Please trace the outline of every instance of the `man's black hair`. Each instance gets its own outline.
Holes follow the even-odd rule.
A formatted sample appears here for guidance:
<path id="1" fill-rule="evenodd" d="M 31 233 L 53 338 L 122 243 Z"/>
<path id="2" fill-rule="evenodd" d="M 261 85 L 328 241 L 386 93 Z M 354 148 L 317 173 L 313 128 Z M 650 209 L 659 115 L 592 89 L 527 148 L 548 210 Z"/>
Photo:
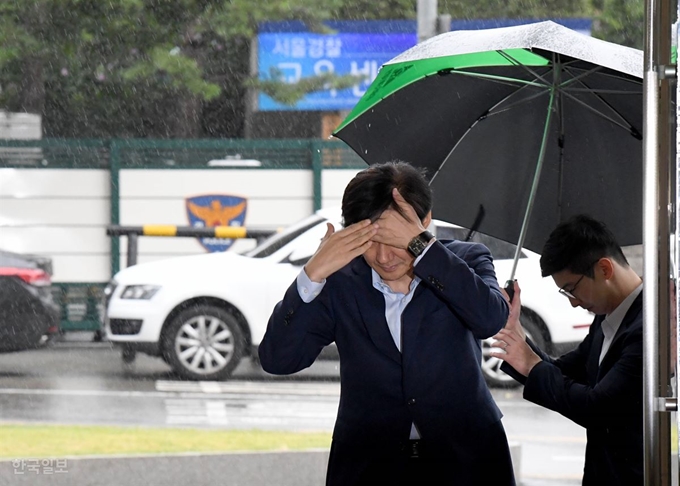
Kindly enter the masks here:
<path id="1" fill-rule="evenodd" d="M 540 264 L 543 277 L 550 276 L 565 269 L 574 274 L 583 275 L 592 278 L 594 274 L 594 264 L 602 258 L 611 258 L 622 265 L 628 266 L 628 262 L 613 234 L 605 224 L 586 215 L 576 215 L 559 225 L 553 230 L 543 248 Z"/>
<path id="2" fill-rule="evenodd" d="M 417 168 L 405 162 L 397 161 L 373 165 L 357 174 L 350 182 L 345 190 L 342 201 L 342 209 L 343 225 L 347 226 L 366 219 L 373 221 L 377 220 L 384 211 L 390 207 L 399 211 L 392 195 L 392 190 L 396 187 L 405 200 L 412 206 L 422 221 L 432 208 L 432 192 L 425 176 L 425 171 Z"/>

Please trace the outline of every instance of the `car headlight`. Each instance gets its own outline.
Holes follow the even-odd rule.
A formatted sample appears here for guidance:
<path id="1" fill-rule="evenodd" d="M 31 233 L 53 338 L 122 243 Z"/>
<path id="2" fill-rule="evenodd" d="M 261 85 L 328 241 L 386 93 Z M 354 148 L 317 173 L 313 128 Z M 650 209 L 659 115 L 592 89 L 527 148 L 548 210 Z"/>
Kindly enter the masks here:
<path id="1" fill-rule="evenodd" d="M 120 298 L 124 299 L 147 300 L 152 298 L 161 287 L 152 285 L 132 285 L 130 286 L 126 286 L 121 294 Z"/>

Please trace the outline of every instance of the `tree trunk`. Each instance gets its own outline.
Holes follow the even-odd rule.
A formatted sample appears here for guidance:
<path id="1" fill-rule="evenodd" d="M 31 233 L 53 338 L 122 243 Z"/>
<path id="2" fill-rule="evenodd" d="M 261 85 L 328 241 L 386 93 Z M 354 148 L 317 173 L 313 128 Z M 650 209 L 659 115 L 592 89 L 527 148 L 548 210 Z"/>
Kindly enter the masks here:
<path id="1" fill-rule="evenodd" d="M 28 113 L 43 115 L 45 106 L 45 89 L 43 77 L 43 65 L 40 59 L 34 57 L 30 57 L 24 60 L 22 68 L 22 77 L 19 97 L 21 110 Z"/>
<path id="2" fill-rule="evenodd" d="M 201 134 L 201 122 L 200 118 L 201 112 L 201 102 L 194 96 L 186 92 L 176 100 L 173 111 L 175 115 L 168 121 L 169 129 L 169 135 L 173 138 L 198 138 Z"/>

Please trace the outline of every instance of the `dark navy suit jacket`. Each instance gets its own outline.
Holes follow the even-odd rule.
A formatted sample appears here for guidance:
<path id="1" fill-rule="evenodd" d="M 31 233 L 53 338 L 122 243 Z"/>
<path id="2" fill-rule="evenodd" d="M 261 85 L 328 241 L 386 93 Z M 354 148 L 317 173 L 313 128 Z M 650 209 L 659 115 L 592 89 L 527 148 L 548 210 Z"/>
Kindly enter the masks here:
<path id="1" fill-rule="evenodd" d="M 415 423 L 422 437 L 444 456 L 462 460 L 480 450 L 485 440 L 485 430 L 499 421 L 502 415 L 493 400 L 481 373 L 481 340 L 494 335 L 506 324 L 508 306 L 499 289 L 490 253 L 482 244 L 436 241 L 415 267 L 415 274 L 422 279 L 402 317 L 402 353 L 397 349 L 387 326 L 384 295 L 372 286 L 371 269 L 361 256 L 328 278 L 323 290 L 312 302 L 305 304 L 300 297 L 294 281 L 271 316 L 265 336 L 259 347 L 259 355 L 263 369 L 272 374 L 292 374 L 311 365 L 325 346 L 335 341 L 340 357 L 341 398 L 334 431 L 327 484 L 351 485 L 365 464 L 378 455 L 388 454 L 409 438 L 411 424 Z M 512 464 L 499 464 L 498 470 L 512 471 Z"/>
<path id="2" fill-rule="evenodd" d="M 587 336 L 577 349 L 557 359 L 552 359 L 528 340 L 529 344 L 544 360 L 534 367 L 526 379 L 506 363 L 500 368 L 524 384 L 524 398 L 559 413 L 587 429 L 587 442 L 583 485 L 591 486 L 610 485 L 643 485 L 643 427 L 642 292 L 634 301 L 625 316 L 601 364 L 598 363 L 604 337 L 601 326 L 605 315 L 596 316 Z"/>

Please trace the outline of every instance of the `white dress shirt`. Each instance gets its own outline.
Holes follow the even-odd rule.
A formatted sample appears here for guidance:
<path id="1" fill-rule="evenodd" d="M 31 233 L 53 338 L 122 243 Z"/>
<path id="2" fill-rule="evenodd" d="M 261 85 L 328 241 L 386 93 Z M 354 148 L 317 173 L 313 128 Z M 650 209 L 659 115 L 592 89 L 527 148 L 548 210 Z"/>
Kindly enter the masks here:
<path id="1" fill-rule="evenodd" d="M 599 363 L 600 365 L 609 348 L 625 316 L 633 302 L 641 292 L 642 288 L 642 282 L 637 288 L 626 297 L 612 313 L 606 316 L 601 326 L 604 336 L 601 352 L 599 358 Z"/>

